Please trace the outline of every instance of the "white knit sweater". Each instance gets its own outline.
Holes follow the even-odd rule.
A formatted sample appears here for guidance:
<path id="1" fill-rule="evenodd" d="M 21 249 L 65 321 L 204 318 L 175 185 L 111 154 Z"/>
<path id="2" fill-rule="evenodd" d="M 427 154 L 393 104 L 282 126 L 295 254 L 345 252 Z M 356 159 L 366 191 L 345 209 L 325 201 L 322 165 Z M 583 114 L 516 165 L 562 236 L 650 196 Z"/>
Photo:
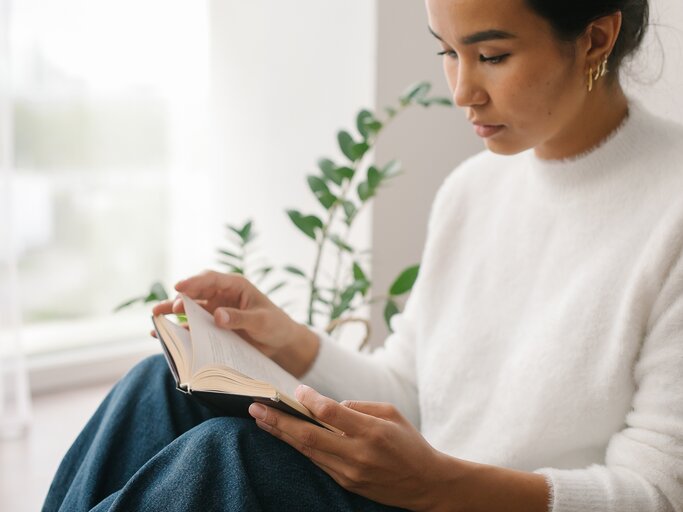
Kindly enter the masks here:
<path id="1" fill-rule="evenodd" d="M 323 337 L 319 356 L 304 381 L 331 397 L 393 402 L 417 426 L 432 445 L 454 457 L 545 474 L 552 489 L 552 512 L 604 511 L 617 512 L 683 511 L 683 127 L 655 117 L 632 101 L 628 118 L 616 132 L 597 149 L 570 161 L 540 161 L 531 150 L 511 157 L 484 152 L 463 163 L 444 181 L 433 206 L 420 274 L 403 314 L 393 320 L 394 332 L 373 355 L 352 352 Z"/>

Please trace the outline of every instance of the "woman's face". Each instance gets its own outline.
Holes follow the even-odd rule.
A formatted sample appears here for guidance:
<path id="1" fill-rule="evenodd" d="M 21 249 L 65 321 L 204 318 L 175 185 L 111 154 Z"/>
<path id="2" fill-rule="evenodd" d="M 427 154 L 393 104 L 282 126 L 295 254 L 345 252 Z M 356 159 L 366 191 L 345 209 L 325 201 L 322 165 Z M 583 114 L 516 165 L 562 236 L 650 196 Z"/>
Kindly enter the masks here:
<path id="1" fill-rule="evenodd" d="M 558 41 L 547 21 L 537 15 L 527 7 L 525 0 L 426 0 L 430 29 L 438 39 L 443 53 L 443 66 L 455 103 L 464 110 L 468 119 L 491 151 L 501 154 L 513 154 L 535 147 L 537 154 L 562 155 L 562 149 L 577 133 L 580 123 L 578 115 L 586 98 L 585 77 L 585 61 L 575 57 L 570 47 Z"/>

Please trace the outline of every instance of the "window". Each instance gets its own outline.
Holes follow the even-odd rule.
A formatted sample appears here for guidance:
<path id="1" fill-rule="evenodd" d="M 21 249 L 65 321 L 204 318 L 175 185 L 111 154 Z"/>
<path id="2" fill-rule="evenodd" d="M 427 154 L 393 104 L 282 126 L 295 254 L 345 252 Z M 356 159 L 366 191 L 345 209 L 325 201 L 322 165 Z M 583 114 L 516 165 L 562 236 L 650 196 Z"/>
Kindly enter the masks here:
<path id="1" fill-rule="evenodd" d="M 165 0 L 4 0 L 9 45 L 2 57 L 9 65 L 10 87 L 0 90 L 5 96 L 0 103 L 6 105 L 3 140 L 10 141 L 13 157 L 8 166 L 0 166 L 6 184 L 2 216 L 12 219 L 12 243 L 6 237 L 2 246 L 14 248 L 14 254 L 0 253 L 6 275 L 17 275 L 18 291 L 9 296 L 9 301 L 20 301 L 24 350 L 30 354 L 134 337 L 149 330 L 149 311 L 141 309 L 112 314 L 117 303 L 145 291 L 152 281 L 170 276 L 173 262 L 169 260 L 168 237 L 180 236 L 168 221 L 169 197 L 177 193 L 178 182 L 173 171 L 192 149 L 204 127 L 209 88 L 207 3 Z"/>

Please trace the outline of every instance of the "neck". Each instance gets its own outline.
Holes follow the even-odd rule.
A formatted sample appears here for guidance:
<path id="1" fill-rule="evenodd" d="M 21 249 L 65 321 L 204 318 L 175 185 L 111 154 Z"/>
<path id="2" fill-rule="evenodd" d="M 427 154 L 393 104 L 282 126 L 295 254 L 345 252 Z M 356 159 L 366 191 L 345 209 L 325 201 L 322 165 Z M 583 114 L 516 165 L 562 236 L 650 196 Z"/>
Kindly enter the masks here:
<path id="1" fill-rule="evenodd" d="M 575 118 L 557 137 L 543 145 L 535 148 L 535 153 L 538 158 L 549 160 L 569 159 L 590 151 L 601 143 L 621 124 L 628 113 L 628 101 L 618 81 L 614 85 L 603 84 L 587 94 Z"/>

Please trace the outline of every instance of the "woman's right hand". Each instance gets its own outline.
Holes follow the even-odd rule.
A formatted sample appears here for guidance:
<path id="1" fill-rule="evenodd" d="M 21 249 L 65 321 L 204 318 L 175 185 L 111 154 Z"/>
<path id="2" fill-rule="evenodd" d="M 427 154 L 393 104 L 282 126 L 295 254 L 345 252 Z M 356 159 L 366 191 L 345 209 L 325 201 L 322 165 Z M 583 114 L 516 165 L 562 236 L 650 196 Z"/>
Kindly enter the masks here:
<path id="1" fill-rule="evenodd" d="M 305 326 L 296 322 L 244 277 L 237 274 L 227 274 L 211 271 L 207 271 L 176 283 L 175 289 L 201 304 L 207 311 L 213 314 L 216 325 L 222 328 L 233 330 L 244 339 L 296 376 L 302 375 L 311 365 L 317 354 L 319 343 L 317 335 Z M 153 315 L 174 313 L 179 314 L 184 313 L 184 307 L 180 297 L 157 304 L 153 309 Z"/>

